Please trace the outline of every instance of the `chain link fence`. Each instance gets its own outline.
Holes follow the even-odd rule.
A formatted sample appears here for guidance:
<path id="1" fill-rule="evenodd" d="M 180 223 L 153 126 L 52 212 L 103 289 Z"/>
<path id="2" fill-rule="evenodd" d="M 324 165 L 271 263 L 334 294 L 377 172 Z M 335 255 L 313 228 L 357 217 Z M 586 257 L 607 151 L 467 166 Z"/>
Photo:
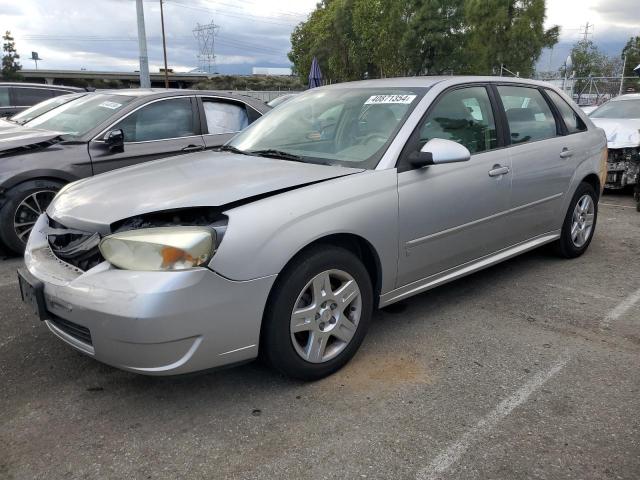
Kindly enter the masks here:
<path id="1" fill-rule="evenodd" d="M 636 77 L 594 77 L 567 78 L 566 80 L 561 78 L 551 78 L 539 77 L 538 79 L 546 81 L 564 90 L 566 94 L 573 98 L 576 103 L 581 106 L 595 106 L 600 105 L 613 98 L 621 94 L 632 93 L 640 93 L 640 79 Z"/>

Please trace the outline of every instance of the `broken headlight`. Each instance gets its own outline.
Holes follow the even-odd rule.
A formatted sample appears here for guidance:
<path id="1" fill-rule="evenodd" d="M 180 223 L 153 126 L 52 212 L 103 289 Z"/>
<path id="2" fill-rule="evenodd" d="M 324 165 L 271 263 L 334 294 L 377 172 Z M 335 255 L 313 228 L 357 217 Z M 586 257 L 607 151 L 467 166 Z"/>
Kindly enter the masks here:
<path id="1" fill-rule="evenodd" d="M 105 259 L 118 268 L 129 270 L 148 271 L 162 271 L 183 270 L 205 265 L 210 261 L 214 254 L 217 246 L 217 235 L 214 229 L 202 226 L 172 226 L 170 227 L 146 228 L 115 233 L 104 238 L 100 243 L 100 251 Z"/>

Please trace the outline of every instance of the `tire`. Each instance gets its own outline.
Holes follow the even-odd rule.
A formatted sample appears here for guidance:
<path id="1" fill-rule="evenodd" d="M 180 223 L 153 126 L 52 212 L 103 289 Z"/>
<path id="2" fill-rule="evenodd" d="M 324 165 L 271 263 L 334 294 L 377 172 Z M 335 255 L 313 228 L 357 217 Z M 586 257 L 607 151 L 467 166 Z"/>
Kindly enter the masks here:
<path id="1" fill-rule="evenodd" d="M 6 194 L 6 201 L 0 210 L 0 242 L 5 245 L 8 250 L 18 254 L 23 254 L 31 227 L 40 214 L 44 212 L 56 193 L 62 188 L 63 184 L 59 182 L 43 179 L 27 181 L 12 188 Z"/>
<path id="2" fill-rule="evenodd" d="M 598 196 L 592 185 L 583 181 L 578 187 L 571 201 L 563 223 L 560 239 L 556 241 L 554 245 L 556 253 L 563 258 L 575 258 L 582 255 L 587 249 L 593 237 L 596 228 L 598 208 Z M 590 219 L 592 223 L 588 232 L 583 229 L 578 236 L 572 235 L 572 230 L 578 222 L 578 227 L 587 225 Z M 577 206 L 579 202 L 583 205 L 587 205 L 586 197 L 590 198 L 590 211 L 585 213 L 581 218 L 581 213 L 577 211 Z"/>
<path id="3" fill-rule="evenodd" d="M 368 272 L 358 257 L 346 249 L 330 245 L 319 245 L 309 249 L 287 266 L 278 279 L 270 295 L 263 321 L 261 340 L 261 355 L 268 363 L 288 376 L 307 381 L 319 379 L 336 372 L 353 357 L 366 335 L 373 309 L 373 290 Z M 328 277 L 330 288 L 316 288 L 320 285 L 325 285 Z M 296 317 L 294 326 L 294 309 L 302 312 Z M 342 303 L 342 295 L 349 297 Z"/>

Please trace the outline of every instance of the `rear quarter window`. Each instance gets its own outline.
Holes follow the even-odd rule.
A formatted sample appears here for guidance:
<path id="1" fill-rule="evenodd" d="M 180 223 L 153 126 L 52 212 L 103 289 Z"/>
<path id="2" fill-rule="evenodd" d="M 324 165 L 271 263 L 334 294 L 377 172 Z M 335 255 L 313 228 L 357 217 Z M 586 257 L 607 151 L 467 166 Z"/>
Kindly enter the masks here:
<path id="1" fill-rule="evenodd" d="M 550 90 L 545 90 L 558 110 L 563 120 L 569 134 L 588 130 L 585 124 L 579 116 L 569 104 L 558 94 L 554 91 Z"/>

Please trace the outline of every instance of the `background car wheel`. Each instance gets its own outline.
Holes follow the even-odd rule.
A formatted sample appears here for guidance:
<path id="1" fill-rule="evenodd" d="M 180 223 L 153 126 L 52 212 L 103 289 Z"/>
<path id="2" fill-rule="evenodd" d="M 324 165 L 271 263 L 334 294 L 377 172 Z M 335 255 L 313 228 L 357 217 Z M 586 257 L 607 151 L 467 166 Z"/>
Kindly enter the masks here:
<path id="1" fill-rule="evenodd" d="M 6 192 L 6 202 L 0 211 L 0 241 L 11 251 L 18 254 L 23 253 L 30 232 L 38 218 L 46 209 L 58 191 L 62 188 L 63 184 L 58 182 L 47 180 L 33 180 L 18 185 Z"/>
<path id="2" fill-rule="evenodd" d="M 373 290 L 367 270 L 357 256 L 343 248 L 323 245 L 311 248 L 286 268 L 280 276 L 270 296 L 264 318 L 261 343 L 261 355 L 272 365 L 288 376 L 306 380 L 315 380 L 326 376 L 338 370 L 351 359 L 359 347 L 367 331 L 373 308 Z"/>
<path id="3" fill-rule="evenodd" d="M 598 197 L 593 187 L 587 183 L 581 183 L 578 187 L 570 203 L 563 225 L 560 238 L 555 244 L 556 251 L 561 256 L 567 258 L 574 258 L 583 254 L 589 246 L 594 234 L 597 220 Z"/>

